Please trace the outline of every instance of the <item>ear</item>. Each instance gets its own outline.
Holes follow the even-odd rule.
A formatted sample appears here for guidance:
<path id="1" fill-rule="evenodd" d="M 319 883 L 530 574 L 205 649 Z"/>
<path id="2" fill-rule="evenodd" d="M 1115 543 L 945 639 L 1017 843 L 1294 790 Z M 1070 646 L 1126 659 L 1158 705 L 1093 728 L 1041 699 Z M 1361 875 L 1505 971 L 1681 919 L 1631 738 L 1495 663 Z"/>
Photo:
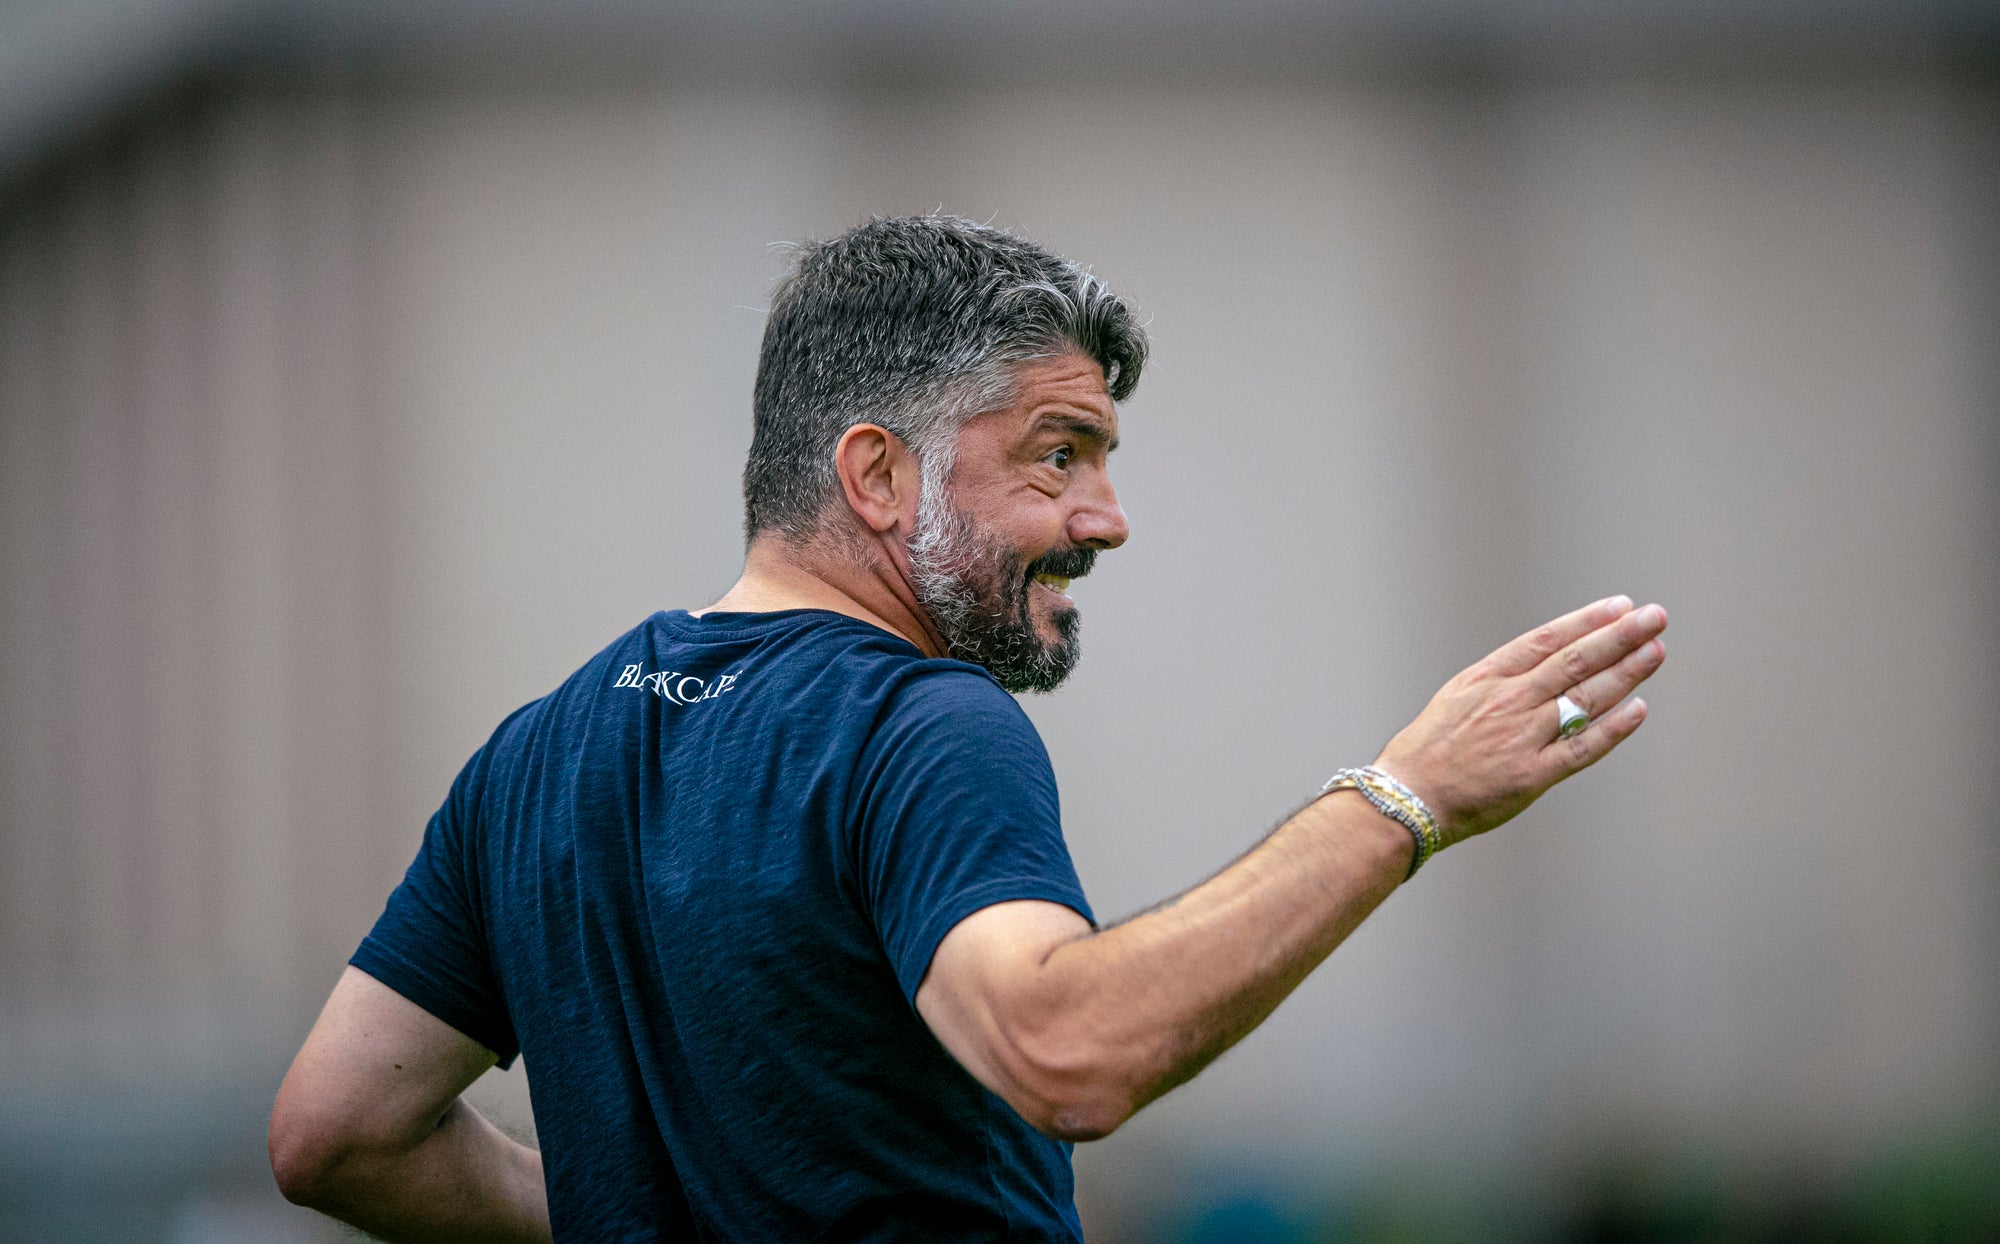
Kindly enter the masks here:
<path id="1" fill-rule="evenodd" d="M 921 472 L 916 458 L 899 437 L 875 424 L 856 424 L 843 433 L 834 452 L 836 469 L 849 507 L 872 532 L 882 533 L 913 517 L 921 487 Z"/>

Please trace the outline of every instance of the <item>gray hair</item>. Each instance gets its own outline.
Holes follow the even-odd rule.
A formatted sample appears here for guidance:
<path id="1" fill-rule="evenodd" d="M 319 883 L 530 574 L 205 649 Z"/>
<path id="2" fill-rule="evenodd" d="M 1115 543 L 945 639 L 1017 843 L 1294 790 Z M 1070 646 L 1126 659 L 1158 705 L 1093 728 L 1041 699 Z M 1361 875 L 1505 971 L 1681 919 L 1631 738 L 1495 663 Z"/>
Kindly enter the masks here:
<path id="1" fill-rule="evenodd" d="M 858 423 L 875 423 L 899 437 L 920 460 L 926 495 L 948 480 L 958 430 L 972 417 L 1011 401 L 1018 365 L 1075 348 L 1098 360 L 1113 400 L 1124 401 L 1136 386 L 1147 352 L 1147 340 L 1131 308 L 1082 267 L 1005 231 L 946 215 L 874 219 L 834 238 L 798 246 L 796 268 L 776 288 L 763 339 L 753 401 L 754 432 L 744 475 L 747 537 L 774 530 L 799 543 L 811 538 L 839 485 L 832 455 L 842 433 Z"/>

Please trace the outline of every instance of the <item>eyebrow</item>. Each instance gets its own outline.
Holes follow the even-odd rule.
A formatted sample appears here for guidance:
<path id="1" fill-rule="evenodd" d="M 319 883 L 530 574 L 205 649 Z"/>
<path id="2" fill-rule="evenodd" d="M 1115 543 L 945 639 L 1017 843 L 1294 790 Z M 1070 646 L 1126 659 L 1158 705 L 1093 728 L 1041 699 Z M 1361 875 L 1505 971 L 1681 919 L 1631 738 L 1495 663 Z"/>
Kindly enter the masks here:
<path id="1" fill-rule="evenodd" d="M 1119 440 L 1114 436 L 1108 436 L 1103 426 L 1095 421 L 1066 415 L 1046 414 L 1039 419 L 1037 430 L 1052 425 L 1060 428 L 1079 438 L 1106 445 L 1106 453 L 1114 451 L 1119 447 Z"/>

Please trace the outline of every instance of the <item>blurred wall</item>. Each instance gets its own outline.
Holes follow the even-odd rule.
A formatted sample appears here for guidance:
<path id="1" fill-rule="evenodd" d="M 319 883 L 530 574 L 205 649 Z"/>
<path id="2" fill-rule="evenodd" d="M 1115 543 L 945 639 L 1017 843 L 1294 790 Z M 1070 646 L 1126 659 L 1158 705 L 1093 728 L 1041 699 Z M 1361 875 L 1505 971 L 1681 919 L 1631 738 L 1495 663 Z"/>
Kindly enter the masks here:
<path id="1" fill-rule="evenodd" d="M 1079 871 L 1104 916 L 1142 907 L 1224 865 L 1338 765 L 1367 759 L 1446 676 L 1542 618 L 1615 590 L 1668 603 L 1671 659 L 1637 741 L 1506 828 L 1433 864 L 1238 1051 L 1077 1160 L 1093 1239 L 1119 1239 L 1210 1189 L 1421 1183 L 1425 1196 L 1544 1203 L 1619 1154 L 1699 1152 L 1783 1179 L 1829 1177 L 1897 1138 L 1990 1118 L 1996 1095 L 1996 613 L 2000 567 L 1992 307 L 1996 96 L 1987 78 L 1903 69 L 1841 73 L 1274 77 L 1258 81 L 564 77 L 382 75 L 333 82 L 277 79 L 174 95 L 95 145 L 13 180 L 0 214 L 0 1192 L 13 1198 L 12 1238 L 66 1221 L 49 1188 L 133 1190 L 135 1224 L 183 1188 L 257 1189 L 262 1111 L 315 1008 L 398 877 L 454 771 L 497 722 L 653 609 L 705 604 L 735 576 L 749 385 L 777 240 L 832 233 L 871 213 L 945 209 L 1015 227 L 1090 264 L 1150 314 L 1157 359 L 1127 412 L 1117 475 L 1135 536 L 1079 587 L 1088 655 L 1069 690 L 1027 704 L 1054 753 Z M 495 1108 L 526 1126 L 518 1074 Z"/>

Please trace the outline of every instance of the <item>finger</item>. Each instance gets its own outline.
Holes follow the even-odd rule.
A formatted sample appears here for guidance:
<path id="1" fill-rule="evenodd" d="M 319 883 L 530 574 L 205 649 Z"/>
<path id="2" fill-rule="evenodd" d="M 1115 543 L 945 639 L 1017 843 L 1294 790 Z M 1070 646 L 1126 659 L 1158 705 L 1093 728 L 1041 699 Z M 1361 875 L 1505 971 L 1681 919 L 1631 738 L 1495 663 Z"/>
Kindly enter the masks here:
<path id="1" fill-rule="evenodd" d="M 1530 671 L 1571 642 L 1615 620 L 1632 609 L 1630 597 L 1619 595 L 1596 602 L 1551 621 L 1511 641 L 1491 654 L 1488 660 L 1500 674 L 1513 677 Z"/>
<path id="2" fill-rule="evenodd" d="M 1663 631 L 1667 621 L 1664 609 L 1655 603 L 1630 612 L 1567 645 L 1538 665 L 1529 676 L 1532 685 L 1549 699 L 1578 685 L 1591 676 L 1610 667 Z"/>
<path id="3" fill-rule="evenodd" d="M 1567 691 L 1568 697 L 1593 718 L 1617 704 L 1660 668 L 1665 658 L 1664 641 L 1656 637 L 1629 653 L 1615 665 L 1592 676 Z"/>
<path id="4" fill-rule="evenodd" d="M 1543 750 L 1542 757 L 1555 772 L 1555 781 L 1573 774 L 1596 763 L 1632 734 L 1645 720 L 1648 710 L 1643 699 L 1634 698 L 1620 705 L 1596 720 L 1583 732 L 1568 739 L 1558 739 Z"/>

